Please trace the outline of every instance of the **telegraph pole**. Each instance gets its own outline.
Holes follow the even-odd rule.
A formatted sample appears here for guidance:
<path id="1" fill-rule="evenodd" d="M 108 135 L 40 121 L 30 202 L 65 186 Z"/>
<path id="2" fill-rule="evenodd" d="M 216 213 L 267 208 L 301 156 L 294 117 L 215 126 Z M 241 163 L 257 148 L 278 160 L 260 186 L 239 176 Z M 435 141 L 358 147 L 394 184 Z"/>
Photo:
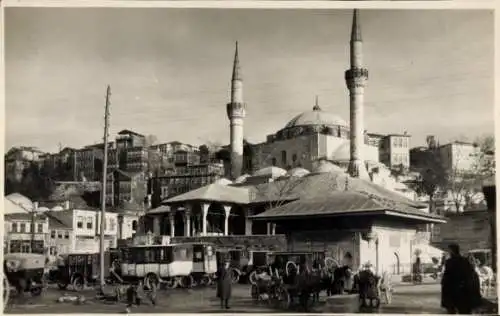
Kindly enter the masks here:
<path id="1" fill-rule="evenodd" d="M 108 84 L 106 94 L 105 115 L 104 138 L 104 148 L 103 169 L 102 184 L 101 193 L 102 191 L 101 199 L 101 211 L 100 234 L 100 277 L 101 293 L 105 285 L 105 227 L 106 219 L 105 215 L 106 207 L 106 182 L 107 178 L 108 150 L 108 141 L 109 119 L 109 111 L 111 91 L 110 87 Z"/>

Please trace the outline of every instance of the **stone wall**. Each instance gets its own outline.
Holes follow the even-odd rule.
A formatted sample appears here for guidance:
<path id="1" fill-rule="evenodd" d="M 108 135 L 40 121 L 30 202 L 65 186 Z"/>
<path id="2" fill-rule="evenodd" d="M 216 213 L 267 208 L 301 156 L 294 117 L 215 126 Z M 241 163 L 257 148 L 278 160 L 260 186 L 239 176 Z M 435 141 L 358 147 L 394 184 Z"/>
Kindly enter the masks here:
<path id="1" fill-rule="evenodd" d="M 491 247 L 491 231 L 490 220 L 491 214 L 486 210 L 484 211 L 473 211 L 456 214 L 450 214 L 447 219 L 447 223 L 434 225 L 431 242 L 434 246 L 445 250 L 450 243 L 459 243 L 462 252 L 466 252 L 473 249 L 483 249 Z"/>

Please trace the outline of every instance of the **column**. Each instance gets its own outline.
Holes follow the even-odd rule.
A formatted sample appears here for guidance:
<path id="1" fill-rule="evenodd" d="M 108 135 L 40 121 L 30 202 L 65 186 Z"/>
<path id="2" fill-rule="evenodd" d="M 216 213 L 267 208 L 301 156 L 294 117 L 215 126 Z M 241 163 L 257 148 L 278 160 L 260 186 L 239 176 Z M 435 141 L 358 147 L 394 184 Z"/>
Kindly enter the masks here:
<path id="1" fill-rule="evenodd" d="M 191 222 L 192 206 L 191 204 L 187 204 L 185 209 L 184 214 L 185 235 L 186 237 L 190 237 L 191 235 Z"/>
<path id="2" fill-rule="evenodd" d="M 153 218 L 153 234 L 158 235 L 160 235 L 160 216 L 156 215 Z"/>
<path id="3" fill-rule="evenodd" d="M 172 211 L 168 214 L 170 226 L 170 236 L 171 238 L 175 237 L 175 213 L 171 210 Z"/>
<path id="4" fill-rule="evenodd" d="M 276 224 L 274 223 L 272 223 L 271 226 L 271 235 L 275 235 L 276 228 Z"/>
<path id="5" fill-rule="evenodd" d="M 249 218 L 250 214 L 250 210 L 249 208 L 245 208 L 244 212 L 245 214 L 245 235 L 252 235 L 252 220 Z"/>
<path id="6" fill-rule="evenodd" d="M 271 223 L 268 223 L 266 224 L 267 228 L 267 233 L 265 234 L 270 235 L 271 233 Z"/>
<path id="7" fill-rule="evenodd" d="M 207 219 L 208 211 L 210 204 L 206 203 L 202 203 L 201 207 L 202 211 L 202 236 L 206 236 L 207 234 Z"/>
<path id="8" fill-rule="evenodd" d="M 232 206 L 228 205 L 224 205 L 225 216 L 224 221 L 224 236 L 228 236 L 229 234 L 229 225 L 228 221 L 229 219 L 230 213 Z"/>

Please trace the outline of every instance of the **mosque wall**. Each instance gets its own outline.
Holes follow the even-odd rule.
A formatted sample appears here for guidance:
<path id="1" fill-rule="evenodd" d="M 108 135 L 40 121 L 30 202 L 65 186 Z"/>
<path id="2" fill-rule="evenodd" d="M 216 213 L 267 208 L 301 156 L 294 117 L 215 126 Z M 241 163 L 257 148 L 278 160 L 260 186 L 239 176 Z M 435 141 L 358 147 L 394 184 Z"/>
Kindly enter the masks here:
<path id="1" fill-rule="evenodd" d="M 350 161 L 350 140 L 329 135 L 319 134 L 319 141 L 318 139 L 319 148 L 318 152 L 320 157 L 327 157 L 327 159 L 337 161 Z M 363 156 L 365 161 L 372 161 L 379 162 L 379 149 L 378 147 L 365 144 L 363 148 Z"/>
<path id="2" fill-rule="evenodd" d="M 318 134 L 311 134 L 309 135 L 302 135 L 295 138 L 263 143 L 256 146 L 255 154 L 256 156 L 254 167 L 256 170 L 273 165 L 285 169 L 302 166 L 300 167 L 310 170 L 312 166 L 311 160 L 318 158 Z"/>

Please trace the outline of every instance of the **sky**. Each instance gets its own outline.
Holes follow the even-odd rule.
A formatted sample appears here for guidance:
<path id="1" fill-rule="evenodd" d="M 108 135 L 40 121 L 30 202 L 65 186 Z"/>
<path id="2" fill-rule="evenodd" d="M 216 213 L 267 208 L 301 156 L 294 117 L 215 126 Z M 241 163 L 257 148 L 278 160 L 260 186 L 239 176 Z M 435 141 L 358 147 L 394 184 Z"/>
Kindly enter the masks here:
<path id="1" fill-rule="evenodd" d="M 102 141 L 106 85 L 112 86 L 110 132 L 112 139 L 121 129 L 129 129 L 147 135 L 155 135 L 159 142 L 178 141 L 199 145 L 208 142 L 229 143 L 229 122 L 225 111 L 228 101 L 235 42 L 239 41 L 239 55 L 244 84 L 244 97 L 247 107 L 244 130 L 245 138 L 251 142 L 264 142 L 267 135 L 277 131 L 296 115 L 312 109 L 316 94 L 322 109 L 349 119 L 349 98 L 343 74 L 349 66 L 349 45 L 352 11 L 335 9 L 322 10 L 125 8 L 5 8 L 6 111 L 6 149 L 15 146 L 35 146 L 45 151 L 55 152 L 61 146 L 80 147 Z M 494 132 L 494 20 L 492 11 L 480 10 L 360 10 L 360 21 L 362 30 L 364 61 L 370 73 L 365 93 L 365 123 L 367 131 L 375 133 L 410 133 L 412 146 L 424 144 L 426 135 L 436 135 L 441 142 L 464 137 L 470 139 Z"/>

